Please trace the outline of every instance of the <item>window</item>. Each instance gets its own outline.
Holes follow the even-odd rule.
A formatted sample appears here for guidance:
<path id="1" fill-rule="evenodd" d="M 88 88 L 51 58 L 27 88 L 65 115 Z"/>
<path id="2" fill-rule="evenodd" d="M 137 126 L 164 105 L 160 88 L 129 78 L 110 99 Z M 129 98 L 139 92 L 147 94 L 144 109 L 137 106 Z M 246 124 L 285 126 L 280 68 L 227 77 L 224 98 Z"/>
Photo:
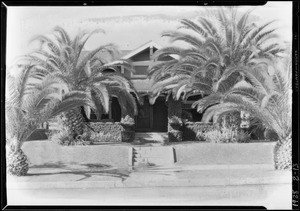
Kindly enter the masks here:
<path id="1" fill-rule="evenodd" d="M 134 67 L 135 71 L 133 74 L 135 76 L 147 76 L 148 73 L 147 68 L 148 70 L 148 66 L 136 66 Z"/>

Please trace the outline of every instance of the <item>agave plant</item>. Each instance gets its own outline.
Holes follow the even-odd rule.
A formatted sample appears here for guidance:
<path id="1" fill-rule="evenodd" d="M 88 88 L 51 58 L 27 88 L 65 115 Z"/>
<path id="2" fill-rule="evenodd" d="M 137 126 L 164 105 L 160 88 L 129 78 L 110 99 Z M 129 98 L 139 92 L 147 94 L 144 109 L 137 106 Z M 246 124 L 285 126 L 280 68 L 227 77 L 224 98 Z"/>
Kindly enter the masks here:
<path id="1" fill-rule="evenodd" d="M 263 124 L 265 128 L 272 130 L 277 134 L 279 139 L 275 147 L 274 154 L 275 169 L 291 169 L 292 162 L 291 164 L 292 120 L 292 92 L 291 67 L 290 62 L 284 62 L 285 65 L 280 64 L 279 62 L 274 64 L 267 61 L 258 60 L 256 64 L 251 68 L 246 67 L 232 70 L 232 74 L 239 72 L 244 75 L 244 81 L 237 84 L 225 92 L 212 94 L 204 99 L 197 101 L 193 104 L 199 111 L 206 110 L 203 119 L 205 122 L 212 118 L 216 120 L 225 112 L 232 111 L 246 111 L 256 118 Z"/>
<path id="2" fill-rule="evenodd" d="M 57 78 L 60 82 L 62 87 L 64 87 L 63 92 L 66 93 L 73 91 L 80 91 L 84 92 L 92 99 L 96 115 L 100 120 L 102 113 L 108 113 L 109 109 L 109 100 L 112 95 L 118 98 L 123 113 L 129 113 L 132 115 L 137 113 L 137 107 L 135 98 L 139 100 L 139 97 L 131 82 L 117 71 L 118 67 L 123 66 L 128 70 L 132 70 L 131 64 L 123 60 L 117 60 L 119 53 L 117 47 L 113 44 L 107 44 L 99 47 L 85 54 L 83 52 L 84 47 L 89 38 L 96 33 L 105 31 L 99 29 L 90 33 L 84 32 L 79 33 L 72 40 L 68 33 L 63 28 L 56 26 L 50 36 L 40 35 L 33 38 L 33 41 L 39 41 L 40 47 L 29 55 L 26 58 L 38 64 L 43 76 L 51 76 Z M 84 118 L 81 112 L 81 108 L 79 106 L 64 113 L 65 119 L 65 124 L 71 131 L 74 139 L 83 132 L 84 124 Z M 88 119 L 90 115 L 90 107 L 85 105 L 84 110 Z M 104 72 L 108 69 L 114 71 Z M 131 95 L 131 92 L 135 94 L 135 97 Z"/>
<path id="3" fill-rule="evenodd" d="M 173 55 L 176 59 L 165 62 L 154 62 L 149 71 L 149 77 L 153 78 L 155 82 L 152 91 L 153 103 L 160 92 L 172 92 L 173 96 L 178 99 L 182 96 L 183 100 L 189 93 L 201 93 L 206 96 L 223 89 L 229 89 L 225 85 L 234 85 L 234 83 L 228 83 L 224 82 L 225 76 L 230 69 L 240 66 L 247 66 L 253 59 L 260 58 L 273 59 L 278 57 L 284 51 L 275 39 L 277 36 L 274 32 L 275 28 L 269 28 L 273 21 L 259 25 L 250 20 L 252 9 L 241 15 L 236 8 L 229 7 L 227 8 L 221 8 L 215 11 L 210 11 L 206 14 L 214 14 L 209 16 L 204 14 L 199 17 L 197 22 L 185 19 L 181 20 L 181 25 L 178 30 L 166 32 L 161 35 L 169 37 L 172 43 L 179 41 L 186 43 L 187 48 L 172 46 L 163 48 L 155 52 L 153 59 L 156 61 L 163 57 Z M 230 79 L 237 83 L 241 78 L 240 74 L 235 74 Z"/>
<path id="4" fill-rule="evenodd" d="M 50 75 L 46 77 L 41 77 L 41 71 L 33 65 L 20 65 L 18 74 L 7 74 L 6 101 L 5 110 L 6 108 L 6 141 L 8 149 L 7 160 L 7 167 L 8 173 L 19 176 L 25 175 L 29 169 L 27 157 L 22 150 L 22 145 L 37 128 L 44 122 L 49 120 L 62 112 L 65 112 L 78 106 L 85 105 L 93 106 L 91 101 L 85 93 L 81 91 L 71 91 L 63 95 L 60 94 L 59 85 L 60 81 Z"/>

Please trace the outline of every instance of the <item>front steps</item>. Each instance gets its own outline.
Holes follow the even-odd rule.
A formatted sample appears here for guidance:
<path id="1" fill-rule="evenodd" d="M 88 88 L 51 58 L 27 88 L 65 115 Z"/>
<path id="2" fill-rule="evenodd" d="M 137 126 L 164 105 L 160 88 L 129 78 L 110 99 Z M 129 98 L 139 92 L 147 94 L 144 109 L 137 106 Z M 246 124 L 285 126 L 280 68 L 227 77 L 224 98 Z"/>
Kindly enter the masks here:
<path id="1" fill-rule="evenodd" d="M 141 133 L 137 132 L 135 135 L 135 138 L 134 143 L 139 144 L 163 144 L 168 142 L 168 137 L 167 133 L 159 132 L 145 132 Z"/>
<path id="2" fill-rule="evenodd" d="M 176 161 L 175 151 L 173 147 L 165 147 L 167 146 L 161 147 L 150 147 L 136 146 L 138 147 L 134 147 L 130 150 L 131 156 L 130 163 L 133 167 L 152 166 L 173 166 Z"/>

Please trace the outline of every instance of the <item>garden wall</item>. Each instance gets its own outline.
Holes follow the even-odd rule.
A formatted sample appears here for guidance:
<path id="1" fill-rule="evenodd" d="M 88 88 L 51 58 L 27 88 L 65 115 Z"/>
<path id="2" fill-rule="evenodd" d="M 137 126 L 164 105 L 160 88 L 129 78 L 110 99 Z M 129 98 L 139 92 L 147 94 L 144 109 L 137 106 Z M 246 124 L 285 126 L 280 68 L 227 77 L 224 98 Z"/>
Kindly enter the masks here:
<path id="1" fill-rule="evenodd" d="M 22 148 L 24 152 L 28 157 L 31 166 L 38 165 L 49 165 L 56 166 L 54 165 L 73 164 L 90 164 L 105 165 L 123 167 L 128 166 L 129 153 L 129 147 L 125 146 L 99 145 L 75 146 L 62 146 L 57 144 L 50 141 L 33 141 L 31 142 L 25 142 Z"/>
<path id="2" fill-rule="evenodd" d="M 275 142 L 263 143 L 213 143 L 199 142 L 201 143 L 184 144 L 178 145 L 174 145 L 175 150 L 177 159 L 177 164 L 182 165 L 224 165 L 228 164 L 243 165 L 260 164 L 273 165 L 273 153 Z"/>

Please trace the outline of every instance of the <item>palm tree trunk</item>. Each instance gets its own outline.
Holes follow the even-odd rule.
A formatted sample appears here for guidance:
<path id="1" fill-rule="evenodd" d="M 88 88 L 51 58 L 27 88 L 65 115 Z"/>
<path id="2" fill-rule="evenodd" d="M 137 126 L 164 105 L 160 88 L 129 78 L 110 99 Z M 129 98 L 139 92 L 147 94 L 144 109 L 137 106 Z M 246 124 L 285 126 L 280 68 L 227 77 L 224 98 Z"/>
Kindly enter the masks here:
<path id="1" fill-rule="evenodd" d="M 65 112 L 65 119 L 63 122 L 64 126 L 66 126 L 73 137 L 74 138 L 75 138 L 79 135 L 81 135 L 83 134 L 84 126 L 84 118 L 81 112 L 81 108 L 79 107 L 77 108 L 69 110 L 71 111 Z"/>
<path id="2" fill-rule="evenodd" d="M 280 170 L 284 169 L 291 170 L 292 166 L 292 138 L 290 137 L 285 138 L 287 139 L 277 141 L 277 142 L 274 149 L 274 159 L 275 169 L 279 169 Z"/>
<path id="3" fill-rule="evenodd" d="M 22 176 L 26 175 L 29 169 L 29 166 L 27 157 L 24 153 L 21 148 L 21 141 L 17 140 L 15 140 L 9 144 L 7 151 L 7 173 L 16 176 Z"/>

